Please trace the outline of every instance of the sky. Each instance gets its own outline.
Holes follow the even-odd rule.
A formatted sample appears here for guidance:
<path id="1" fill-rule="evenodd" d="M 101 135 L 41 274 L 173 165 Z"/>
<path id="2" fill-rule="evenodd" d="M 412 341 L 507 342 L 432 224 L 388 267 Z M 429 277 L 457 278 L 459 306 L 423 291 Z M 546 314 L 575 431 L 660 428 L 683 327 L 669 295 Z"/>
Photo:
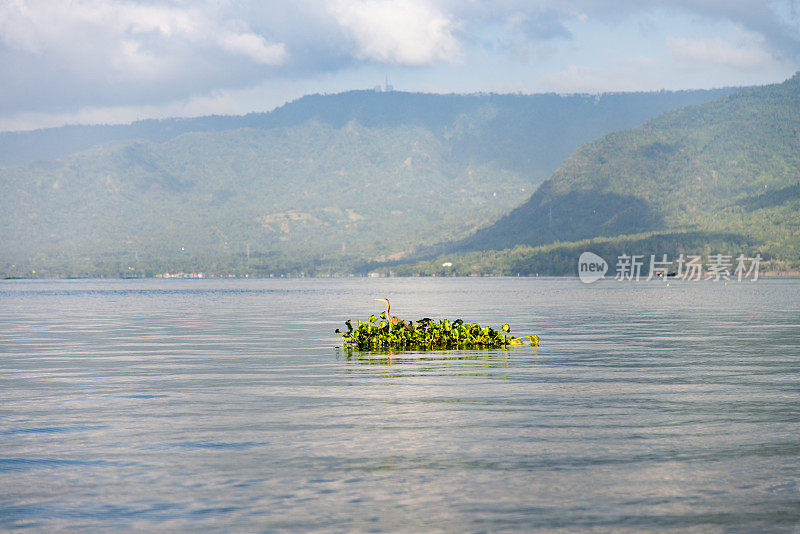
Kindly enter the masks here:
<path id="1" fill-rule="evenodd" d="M 800 69 L 800 0 L 615 0 L 459 0 L 241 0 L 0 0 L 0 131 L 23 130 L 71 124 L 126 123 L 141 119 L 244 113 L 269 110 L 307 94 L 372 88 L 389 80 L 396 90 L 444 93 L 588 93 L 690 89 L 763 84 L 784 81 Z"/>

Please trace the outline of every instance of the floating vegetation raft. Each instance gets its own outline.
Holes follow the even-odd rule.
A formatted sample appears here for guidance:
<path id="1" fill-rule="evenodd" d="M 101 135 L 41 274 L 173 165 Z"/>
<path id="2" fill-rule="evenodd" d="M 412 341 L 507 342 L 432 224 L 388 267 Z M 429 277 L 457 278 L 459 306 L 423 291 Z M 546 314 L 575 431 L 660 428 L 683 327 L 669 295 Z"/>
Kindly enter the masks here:
<path id="1" fill-rule="evenodd" d="M 358 320 L 358 326 L 354 328 L 350 320 L 346 321 L 347 330 L 343 332 L 337 328 L 335 332 L 341 334 L 346 348 L 363 350 L 378 349 L 425 349 L 430 350 L 451 349 L 492 348 L 529 344 L 538 347 L 539 337 L 535 335 L 524 336 L 519 338 L 510 335 L 510 328 L 508 324 L 503 324 L 500 331 L 473 323 L 464 323 L 461 319 L 451 322 L 447 320 L 436 322 L 428 318 L 420 319 L 416 324 L 412 321 L 400 321 L 393 317 L 387 320 L 387 312 L 381 312 L 380 319 L 373 314 L 365 321 Z"/>

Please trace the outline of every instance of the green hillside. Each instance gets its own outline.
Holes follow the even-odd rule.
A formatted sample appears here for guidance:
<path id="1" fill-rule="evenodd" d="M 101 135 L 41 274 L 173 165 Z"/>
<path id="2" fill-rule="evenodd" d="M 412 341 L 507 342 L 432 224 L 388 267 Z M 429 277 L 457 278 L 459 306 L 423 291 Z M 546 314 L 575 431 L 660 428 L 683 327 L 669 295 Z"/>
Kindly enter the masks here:
<path id="1" fill-rule="evenodd" d="M 269 271 L 309 271 L 313 263 L 334 257 L 341 262 L 384 256 L 423 243 L 432 243 L 433 236 L 461 237 L 516 205 L 530 182 L 495 165 L 465 165 L 452 161 L 442 141 L 421 128 L 370 129 L 356 124 L 337 130 L 317 122 L 275 131 L 243 129 L 218 133 L 186 134 L 164 144 L 138 143 L 72 156 L 58 163 L 8 169 L 3 172 L 4 199 L 15 199 L 2 213 L 4 257 L 19 258 L 36 252 L 31 263 L 76 274 L 91 273 L 93 269 L 117 268 L 114 261 L 153 271 L 183 269 L 215 271 L 262 266 Z"/>
<path id="2" fill-rule="evenodd" d="M 615 129 L 632 127 L 667 110 L 711 100 L 730 93 L 733 88 L 709 90 L 645 92 L 558 96 L 554 94 L 512 95 L 489 94 L 449 95 L 397 92 L 353 91 L 328 95 L 308 95 L 268 112 L 234 116 L 212 116 L 138 121 L 124 125 L 75 125 L 21 132 L 0 132 L 0 167 L 50 161 L 97 146 L 139 140 L 163 143 L 185 133 L 217 132 L 248 128 L 265 130 L 297 126 L 314 120 L 339 129 L 352 120 L 369 127 L 419 126 L 446 136 L 460 130 L 455 149 L 462 155 L 469 154 L 491 159 L 515 154 L 517 166 L 528 165 L 545 180 L 579 144 Z"/>
<path id="3" fill-rule="evenodd" d="M 505 249 L 520 245 L 532 247 L 601 237 L 628 240 L 620 236 L 642 233 L 686 236 L 686 243 L 676 242 L 672 250 L 698 245 L 693 240 L 699 231 L 709 241 L 725 235 L 725 242 L 760 251 L 777 262 L 795 266 L 800 265 L 800 74 L 783 83 L 738 91 L 715 101 L 668 112 L 637 128 L 612 133 L 579 147 L 527 202 L 491 226 L 449 248 L 447 252 Z"/>
<path id="4" fill-rule="evenodd" d="M 366 263 L 396 259 L 416 249 L 446 240 L 462 239 L 516 207 L 580 144 L 607 131 L 639 123 L 665 109 L 730 93 L 724 91 L 618 94 L 599 97 L 542 95 L 433 95 L 363 92 L 310 96 L 266 114 L 138 123 L 127 129 L 112 126 L 114 134 L 102 144 L 53 160 L 0 168 L 0 273 L 6 276 L 53 275 L 150 275 L 169 270 L 264 275 L 275 273 L 320 274 L 349 272 Z M 103 138 L 91 127 L 3 135 L 16 143 L 59 138 L 59 133 L 77 132 L 77 140 L 39 147 L 36 158 L 48 157 Z"/>

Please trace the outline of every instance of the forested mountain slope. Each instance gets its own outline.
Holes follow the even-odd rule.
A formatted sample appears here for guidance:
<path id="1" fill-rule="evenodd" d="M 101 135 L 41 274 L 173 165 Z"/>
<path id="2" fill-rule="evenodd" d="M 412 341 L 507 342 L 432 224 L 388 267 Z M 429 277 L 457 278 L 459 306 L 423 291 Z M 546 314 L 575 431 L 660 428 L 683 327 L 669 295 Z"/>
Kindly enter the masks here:
<path id="1" fill-rule="evenodd" d="M 124 127 L 74 127 L 2 135 L 3 157 L 25 159 L 38 161 L 0 169 L 0 270 L 6 275 L 28 275 L 33 269 L 51 274 L 86 275 L 152 274 L 166 270 L 195 270 L 260 274 L 346 272 L 369 261 L 397 258 L 417 248 L 450 239 L 461 239 L 516 207 L 581 143 L 608 131 L 634 125 L 667 109 L 728 94 L 730 90 L 616 94 L 598 96 L 516 95 L 434 95 L 365 91 L 309 96 L 265 114 L 143 122 Z M 92 144 L 90 148 L 51 160 L 56 155 Z"/>
<path id="2" fill-rule="evenodd" d="M 674 234 L 678 243 L 683 232 L 694 242 L 699 232 L 711 240 L 720 235 L 794 264 L 800 261 L 800 74 L 783 83 L 740 90 L 715 101 L 670 111 L 636 128 L 610 133 L 577 149 L 528 201 L 497 222 L 450 247 L 450 251 L 497 250 L 521 245 L 534 246 L 602 237 L 609 238 L 642 233 Z"/>

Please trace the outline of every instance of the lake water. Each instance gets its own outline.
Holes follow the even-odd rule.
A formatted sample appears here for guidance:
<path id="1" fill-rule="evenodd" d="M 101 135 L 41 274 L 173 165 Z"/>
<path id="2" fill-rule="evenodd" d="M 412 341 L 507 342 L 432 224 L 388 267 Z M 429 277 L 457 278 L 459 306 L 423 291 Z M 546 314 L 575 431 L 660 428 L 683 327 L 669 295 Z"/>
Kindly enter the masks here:
<path id="1" fill-rule="evenodd" d="M 676 529 L 699 532 L 797 532 L 800 527 L 800 280 L 759 280 L 755 282 L 602 282 L 587 286 L 574 279 L 438 279 L 0 281 L 0 529 L 68 530 L 353 531 L 653 530 Z M 496 326 L 509 321 L 515 334 L 539 333 L 542 346 L 491 350 L 391 354 L 348 354 L 333 331 L 346 320 L 382 311 L 377 297 L 389 297 L 394 314 L 407 318 L 460 318 Z"/>

